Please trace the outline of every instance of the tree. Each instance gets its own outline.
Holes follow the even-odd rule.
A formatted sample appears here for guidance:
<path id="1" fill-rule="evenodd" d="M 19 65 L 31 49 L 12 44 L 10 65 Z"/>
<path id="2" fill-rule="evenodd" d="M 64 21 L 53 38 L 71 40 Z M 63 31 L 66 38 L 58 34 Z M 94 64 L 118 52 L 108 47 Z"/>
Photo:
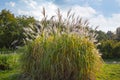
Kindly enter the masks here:
<path id="1" fill-rule="evenodd" d="M 120 40 L 120 28 L 119 26 L 116 30 L 116 34 L 117 38 L 116 38 L 119 42 Z"/>
<path id="2" fill-rule="evenodd" d="M 35 24 L 35 19 L 33 17 L 30 17 L 31 16 L 28 17 L 23 15 L 23 16 L 19 16 L 16 18 L 18 23 L 17 24 L 19 26 L 19 33 L 20 34 L 19 37 L 17 41 L 18 41 L 19 45 L 21 45 L 24 44 L 24 42 L 27 38 L 32 39 L 33 37 L 31 37 L 32 35 L 35 35 L 30 32 L 31 30 L 28 30 L 33 28 L 30 26 L 30 24 L 34 25 Z M 31 35 L 31 36 L 30 36 Z"/>
<path id="3" fill-rule="evenodd" d="M 109 40 L 114 40 L 115 38 L 115 34 L 113 32 L 109 31 L 108 30 L 107 35 Z"/>
<path id="4" fill-rule="evenodd" d="M 107 41 L 103 41 L 102 40 L 101 45 L 98 46 L 98 50 L 99 48 L 101 53 L 102 53 L 102 57 L 105 58 L 114 58 L 113 53 L 114 49 L 114 45 L 117 43 L 113 40 L 105 40 Z"/>
<path id="5" fill-rule="evenodd" d="M 120 42 L 117 42 L 115 45 L 113 52 L 113 56 L 116 58 L 120 58 Z"/>
<path id="6" fill-rule="evenodd" d="M 107 40 L 108 40 L 109 37 L 108 36 L 106 33 L 100 30 L 101 31 L 96 31 L 97 35 L 98 33 L 97 39 L 98 41 Z"/>
<path id="7" fill-rule="evenodd" d="M 8 10 L 5 9 L 1 11 L 0 14 L 0 48 L 4 48 L 3 47 L 7 48 L 11 49 L 9 48 L 14 48 L 15 46 L 19 46 L 24 45 L 24 40 L 29 36 L 27 35 L 26 37 L 26 33 L 31 33 L 26 31 L 25 32 L 25 28 L 29 28 L 30 27 L 29 24 L 34 24 L 35 20 L 33 17 L 29 17 L 23 16 L 15 17 L 14 14 L 13 14 Z M 32 35 L 34 34 L 30 34 L 28 35 Z"/>
<path id="8" fill-rule="evenodd" d="M 18 32 L 17 25 L 17 21 L 14 15 L 15 14 L 12 14 L 9 10 L 5 10 L 5 9 L 1 11 L 0 14 L 0 45 L 1 43 L 0 48 L 4 47 L 9 48 L 10 47 L 12 42 L 16 39 L 18 38 L 19 33 Z"/>

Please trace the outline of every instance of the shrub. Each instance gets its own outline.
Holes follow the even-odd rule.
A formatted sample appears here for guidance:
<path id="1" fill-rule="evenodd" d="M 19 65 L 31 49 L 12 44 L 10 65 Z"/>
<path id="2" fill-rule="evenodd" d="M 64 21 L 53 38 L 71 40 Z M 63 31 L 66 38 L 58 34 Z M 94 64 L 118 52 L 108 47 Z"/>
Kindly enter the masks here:
<path id="1" fill-rule="evenodd" d="M 11 69 L 14 67 L 15 67 L 15 65 L 17 62 L 18 58 L 17 54 L 0 54 L 0 70 L 4 70 Z"/>
<path id="2" fill-rule="evenodd" d="M 114 44 L 115 42 L 112 40 L 106 40 L 108 41 L 103 41 L 100 43 L 102 44 L 97 47 L 99 48 L 101 53 L 102 53 L 102 57 L 105 58 L 113 58 L 113 54 Z"/>
<path id="3" fill-rule="evenodd" d="M 9 69 L 9 65 L 7 61 L 9 57 L 7 56 L 0 55 L 0 70 L 4 70 Z"/>
<path id="4" fill-rule="evenodd" d="M 114 44 L 115 42 L 112 40 L 108 40 L 106 41 L 102 41 L 100 47 L 99 46 L 101 53 L 102 51 L 102 57 L 105 58 L 113 58 L 113 54 Z"/>
<path id="5" fill-rule="evenodd" d="M 100 43 L 102 44 L 97 47 L 99 48 L 101 53 L 102 53 L 102 57 L 106 59 L 109 58 L 120 58 L 120 42 L 118 42 L 114 40 L 105 40 L 107 41 L 103 41 Z"/>
<path id="6" fill-rule="evenodd" d="M 115 45 L 113 52 L 114 59 L 115 58 L 120 58 L 120 42 L 117 42 Z"/>

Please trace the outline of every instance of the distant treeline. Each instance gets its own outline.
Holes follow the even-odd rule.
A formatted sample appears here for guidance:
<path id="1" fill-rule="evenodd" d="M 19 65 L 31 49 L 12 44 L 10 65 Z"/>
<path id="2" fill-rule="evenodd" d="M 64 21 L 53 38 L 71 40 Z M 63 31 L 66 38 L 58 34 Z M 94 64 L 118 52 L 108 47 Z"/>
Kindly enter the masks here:
<path id="1" fill-rule="evenodd" d="M 117 28 L 115 33 L 114 33 L 110 31 L 109 31 L 106 33 L 102 31 L 96 31 L 97 35 L 98 33 L 97 39 L 100 44 L 98 47 L 98 48 L 100 51 L 102 55 L 102 57 L 106 59 L 107 58 L 120 58 L 120 28 Z"/>

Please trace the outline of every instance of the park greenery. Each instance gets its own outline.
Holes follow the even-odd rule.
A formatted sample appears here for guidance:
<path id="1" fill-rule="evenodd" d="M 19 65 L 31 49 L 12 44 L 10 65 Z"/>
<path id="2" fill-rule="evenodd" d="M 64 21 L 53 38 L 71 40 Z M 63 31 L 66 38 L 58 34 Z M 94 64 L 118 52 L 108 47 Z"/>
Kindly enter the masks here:
<path id="1" fill-rule="evenodd" d="M 76 19 L 75 14 L 71 13 L 71 10 L 68 11 L 66 18 L 63 18 L 64 14 L 63 16 L 58 8 L 56 15 L 57 16 L 52 16 L 49 20 L 47 17 L 46 12 L 44 7 L 42 12 L 43 16 L 44 17 L 40 20 L 42 21 L 37 21 L 34 17 L 22 15 L 18 16 L 16 16 L 11 12 L 10 11 L 5 9 L 1 10 L 0 15 L 0 80 L 119 80 L 120 78 L 119 76 L 120 72 L 120 62 L 119 64 L 120 58 L 120 28 L 117 28 L 115 33 L 109 31 L 106 33 L 102 31 L 93 29 L 89 26 L 88 21 L 78 17 Z"/>

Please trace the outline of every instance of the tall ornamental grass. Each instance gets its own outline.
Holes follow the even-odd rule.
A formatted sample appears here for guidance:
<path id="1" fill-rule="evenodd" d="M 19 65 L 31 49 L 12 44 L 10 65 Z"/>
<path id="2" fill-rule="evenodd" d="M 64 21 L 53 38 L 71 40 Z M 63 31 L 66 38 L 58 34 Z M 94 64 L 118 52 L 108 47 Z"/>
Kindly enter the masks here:
<path id="1" fill-rule="evenodd" d="M 45 41 L 44 38 L 40 37 L 36 39 L 33 43 L 29 45 L 27 49 L 28 49 L 24 56 L 23 60 L 24 62 L 23 69 L 25 74 L 29 75 L 29 76 L 31 80 L 95 80 L 96 76 L 96 73 L 99 69 L 102 63 L 101 60 L 101 58 L 98 53 L 94 44 L 89 41 L 89 40 L 85 38 L 81 38 L 75 35 L 62 35 L 54 38 L 53 36 L 49 36 Z"/>
<path id="2" fill-rule="evenodd" d="M 22 70 L 24 74 L 27 77 L 23 77 L 22 80 L 95 80 L 96 78 L 96 74 L 99 70 L 102 64 L 102 61 L 100 56 L 98 50 L 97 50 L 93 40 L 94 40 L 93 36 L 95 36 L 94 34 L 90 33 L 89 32 L 89 28 L 82 26 L 81 22 L 77 23 L 77 21 L 75 21 L 76 25 L 71 25 L 74 23 L 69 23 L 68 25 L 64 24 L 62 23 L 64 23 L 60 16 L 60 12 L 58 9 L 58 16 L 59 16 L 58 20 L 53 21 L 53 19 L 48 21 L 47 22 L 45 17 L 44 15 L 44 19 L 41 21 L 41 25 L 42 25 L 39 33 L 39 37 L 38 37 L 33 41 L 29 43 L 26 47 L 26 51 L 23 55 L 21 61 L 22 59 Z M 45 11 L 43 8 L 43 14 L 45 15 Z M 86 23 L 85 21 L 84 26 Z M 79 22 L 81 19 L 79 20 L 78 18 Z M 92 37 L 90 36 L 91 34 L 92 36 Z"/>

